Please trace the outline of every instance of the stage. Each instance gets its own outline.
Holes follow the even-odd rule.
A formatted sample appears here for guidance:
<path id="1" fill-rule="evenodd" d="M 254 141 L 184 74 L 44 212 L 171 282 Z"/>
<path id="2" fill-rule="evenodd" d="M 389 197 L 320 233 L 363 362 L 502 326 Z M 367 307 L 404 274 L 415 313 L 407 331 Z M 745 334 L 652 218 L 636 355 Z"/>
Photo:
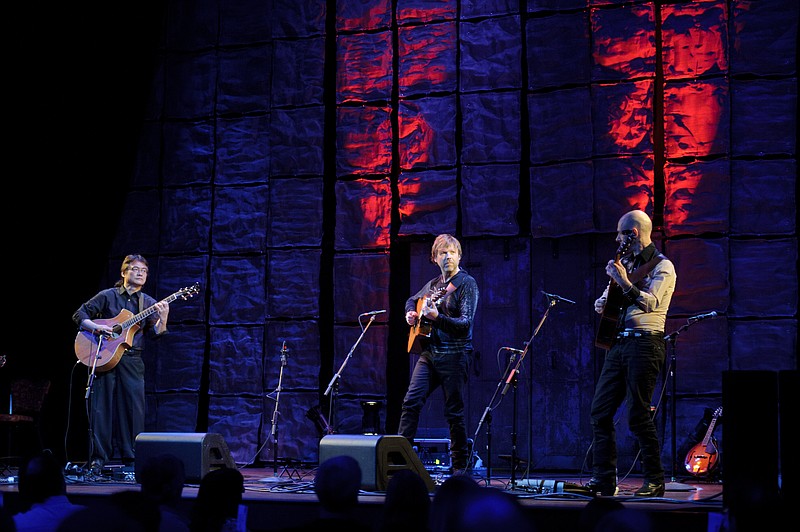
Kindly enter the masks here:
<path id="1" fill-rule="evenodd" d="M 317 503 L 313 488 L 315 468 L 241 468 L 245 481 L 244 505 L 247 509 L 248 529 L 253 532 L 270 532 L 309 520 L 316 515 Z M 648 513 L 657 531 L 674 532 L 711 531 L 719 529 L 723 514 L 723 487 L 720 482 L 691 479 L 668 483 L 665 497 L 648 499 L 633 497 L 633 493 L 641 484 L 641 477 L 630 477 L 620 482 L 617 499 L 627 507 L 642 509 Z M 538 531 L 577 531 L 581 511 L 591 498 L 581 487 L 590 479 L 572 474 L 546 474 L 514 475 L 493 472 L 490 482 L 479 474 L 472 475 L 480 483 L 512 492 L 531 515 Z M 82 476 L 69 471 L 67 486 L 68 497 L 74 502 L 89 505 L 117 491 L 139 489 L 132 468 L 111 465 L 101 477 Z M 380 491 L 361 491 L 358 513 L 379 530 L 385 493 Z M 6 476 L 0 488 L 5 505 L 12 511 L 16 511 L 18 500 L 17 485 Z M 182 509 L 188 512 L 197 494 L 198 484 L 186 484 L 183 491 Z M 436 487 L 449 476 L 445 473 L 433 470 L 428 472 Z"/>

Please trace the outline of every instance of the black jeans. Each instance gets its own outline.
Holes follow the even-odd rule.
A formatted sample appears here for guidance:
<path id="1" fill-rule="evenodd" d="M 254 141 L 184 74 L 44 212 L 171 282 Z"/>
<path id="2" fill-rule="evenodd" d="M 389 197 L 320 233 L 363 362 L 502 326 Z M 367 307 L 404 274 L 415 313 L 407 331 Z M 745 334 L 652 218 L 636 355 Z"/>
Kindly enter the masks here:
<path id="1" fill-rule="evenodd" d="M 449 425 L 451 459 L 453 469 L 464 469 L 468 466 L 469 450 L 465 420 L 464 389 L 467 384 L 471 352 L 461 349 L 455 352 L 449 352 L 434 354 L 429 351 L 424 351 L 416 363 L 402 407 L 402 412 L 398 430 L 399 434 L 411 440 L 416 436 L 421 411 L 429 396 L 441 385 L 444 395 L 444 416 Z"/>
<path id="2" fill-rule="evenodd" d="M 661 336 L 646 336 L 638 338 L 620 338 L 606 355 L 601 374 L 597 382 L 591 408 L 591 423 L 593 431 L 593 477 L 604 482 L 616 481 L 617 465 L 617 453 L 614 417 L 623 400 L 627 400 L 629 415 L 629 428 L 638 440 L 640 450 L 643 475 L 646 482 L 664 482 L 664 469 L 660 458 L 661 451 L 656 426 L 650 411 L 651 402 L 656 384 L 665 360 L 665 342 Z"/>

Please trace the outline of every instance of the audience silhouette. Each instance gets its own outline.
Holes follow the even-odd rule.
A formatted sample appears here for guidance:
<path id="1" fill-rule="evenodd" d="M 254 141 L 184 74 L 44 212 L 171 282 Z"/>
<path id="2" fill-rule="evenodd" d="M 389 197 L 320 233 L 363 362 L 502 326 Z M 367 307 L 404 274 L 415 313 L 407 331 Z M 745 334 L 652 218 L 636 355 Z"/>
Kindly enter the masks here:
<path id="1" fill-rule="evenodd" d="M 160 514 L 157 504 L 139 490 L 128 489 L 112 493 L 106 500 L 100 501 L 76 512 L 64 519 L 57 529 L 58 532 L 85 532 L 90 530 L 94 532 L 158 532 L 160 523 Z"/>
<path id="2" fill-rule="evenodd" d="M 425 481 L 416 473 L 405 468 L 394 473 L 388 481 L 383 510 L 383 518 L 381 526 L 381 532 L 428 532 L 431 501 Z"/>
<path id="3" fill-rule="evenodd" d="M 189 526 L 191 532 L 244 532 L 246 528 L 246 509 L 241 505 L 244 489 L 244 479 L 242 474 L 238 469 L 230 468 L 221 468 L 210 471 L 202 478 L 192 510 Z"/>
<path id="4" fill-rule="evenodd" d="M 16 532 L 16 527 L 14 519 L 12 514 L 4 505 L 0 504 L 0 531 Z M 0 503 L 2 503 L 2 494 L 0 494 Z"/>
<path id="5" fill-rule="evenodd" d="M 435 493 L 430 507 L 429 526 L 431 532 L 458 532 L 455 524 L 459 515 L 464 509 L 468 500 L 475 496 L 477 492 L 481 487 L 475 479 L 467 475 L 455 475 L 446 479 L 438 488 Z"/>
<path id="6" fill-rule="evenodd" d="M 159 528 L 160 532 L 187 532 L 189 528 L 189 519 L 188 512 L 184 512 L 179 508 L 185 481 L 185 465 L 176 455 L 169 453 L 148 457 L 142 465 L 139 477 L 142 492 L 158 505 L 161 515 L 161 523 Z"/>
<path id="7" fill-rule="evenodd" d="M 594 529 L 594 532 L 652 532 L 655 530 L 654 525 L 649 515 L 642 509 L 626 507 L 624 508 L 611 511 L 600 517 Z"/>
<path id="8" fill-rule="evenodd" d="M 517 497 L 510 493 L 494 487 L 479 487 L 477 491 L 468 492 L 462 512 L 456 515 L 453 525 L 455 530 L 462 532 L 508 531 L 518 531 L 535 532 L 535 527 L 532 518 L 528 516 Z"/>
<path id="9" fill-rule="evenodd" d="M 67 498 L 66 483 L 62 466 L 48 449 L 31 457 L 20 469 L 18 489 L 22 511 L 13 516 L 14 523 L 17 531 L 34 532 L 54 531 L 64 519 L 84 507 L 73 503 Z"/>
<path id="10" fill-rule="evenodd" d="M 361 469 L 357 461 L 351 456 L 342 455 L 329 458 L 322 462 L 316 472 L 314 483 L 314 491 L 319 502 L 319 513 L 317 518 L 306 523 L 283 529 L 287 531 L 298 532 L 324 531 L 335 532 L 370 532 L 373 527 L 358 518 L 355 511 L 357 506 L 362 477 Z"/>
<path id="11" fill-rule="evenodd" d="M 595 531 L 598 523 L 604 516 L 614 511 L 623 509 L 624 505 L 620 500 L 610 497 L 594 497 L 582 508 L 578 517 L 579 532 L 591 532 Z"/>

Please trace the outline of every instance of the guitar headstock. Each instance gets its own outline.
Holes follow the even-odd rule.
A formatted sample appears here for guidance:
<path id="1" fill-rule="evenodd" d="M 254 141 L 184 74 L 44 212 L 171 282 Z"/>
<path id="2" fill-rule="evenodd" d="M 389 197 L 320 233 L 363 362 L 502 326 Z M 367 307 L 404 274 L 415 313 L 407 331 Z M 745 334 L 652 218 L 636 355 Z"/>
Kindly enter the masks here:
<path id="1" fill-rule="evenodd" d="M 199 293 L 199 283 L 196 282 L 194 285 L 181 289 L 178 296 L 185 300 Z"/>
<path id="2" fill-rule="evenodd" d="M 624 239 L 620 244 L 615 254 L 615 260 L 618 261 L 627 254 L 634 241 L 634 234 L 629 234 L 631 235 L 626 235 Z"/>
<path id="3" fill-rule="evenodd" d="M 447 290 L 449 285 L 445 285 L 447 286 L 442 286 L 436 289 L 430 294 L 429 298 L 431 302 L 435 303 L 444 296 L 447 295 Z"/>
<path id="4" fill-rule="evenodd" d="M 715 419 L 716 419 L 722 416 L 723 407 L 721 406 L 714 411 L 712 418 Z"/>

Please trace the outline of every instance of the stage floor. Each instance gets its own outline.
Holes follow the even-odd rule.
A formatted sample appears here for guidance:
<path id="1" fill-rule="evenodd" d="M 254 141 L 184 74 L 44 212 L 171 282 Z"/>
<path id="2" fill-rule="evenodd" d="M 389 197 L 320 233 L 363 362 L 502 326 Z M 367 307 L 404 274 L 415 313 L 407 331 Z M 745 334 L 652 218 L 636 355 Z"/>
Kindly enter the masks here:
<path id="1" fill-rule="evenodd" d="M 274 531 L 306 521 L 317 513 L 317 500 L 312 488 L 316 469 L 262 468 L 245 467 L 240 469 L 245 479 L 243 502 L 248 512 L 248 527 L 251 532 Z M 617 499 L 627 507 L 644 509 L 651 516 L 657 531 L 704 532 L 718 529 L 723 516 L 723 485 L 719 482 L 684 478 L 668 483 L 664 498 L 634 498 L 633 493 L 641 484 L 641 477 L 630 477 L 620 481 Z M 546 473 L 524 475 L 496 474 L 489 481 L 478 473 L 472 476 L 481 484 L 508 491 L 517 497 L 536 523 L 538 532 L 551 531 L 556 532 L 577 530 L 581 510 L 591 498 L 582 488 L 589 478 L 575 475 Z M 117 491 L 139 489 L 132 468 L 111 465 L 100 478 L 68 474 L 67 493 L 72 501 L 83 504 L 90 504 Z M 385 494 L 380 491 L 362 491 L 359 498 L 359 515 L 379 526 Z M 7 509 L 14 511 L 19 504 L 15 480 L 4 476 L 0 491 Z M 197 494 L 198 484 L 186 484 L 183 491 L 182 509 L 188 513 Z M 445 472 L 428 471 L 437 488 L 448 476 Z"/>

